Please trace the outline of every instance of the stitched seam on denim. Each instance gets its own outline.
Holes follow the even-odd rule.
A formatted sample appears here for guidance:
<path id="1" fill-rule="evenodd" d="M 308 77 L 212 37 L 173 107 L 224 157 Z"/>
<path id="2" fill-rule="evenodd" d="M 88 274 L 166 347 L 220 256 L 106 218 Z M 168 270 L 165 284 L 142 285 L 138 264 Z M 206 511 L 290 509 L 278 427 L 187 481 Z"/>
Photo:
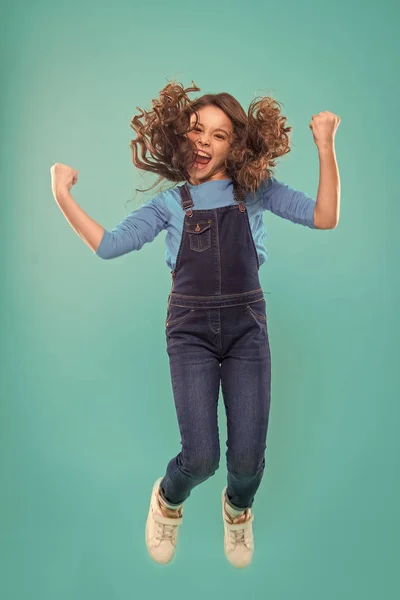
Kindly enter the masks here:
<path id="1" fill-rule="evenodd" d="M 219 225 L 218 218 L 216 215 L 215 222 L 215 231 L 216 229 L 215 238 L 215 243 L 214 264 L 215 270 L 216 284 L 215 291 L 220 294 L 221 292 L 221 260 L 219 230 Z"/>
<path id="2" fill-rule="evenodd" d="M 220 296 L 223 297 L 230 297 L 235 296 L 239 297 L 255 293 L 263 290 L 261 289 L 263 288 L 257 288 L 257 289 L 247 292 L 231 294 L 224 294 Z M 173 292 L 173 297 L 190 298 L 206 299 L 207 298 L 213 299 L 216 297 L 214 296 L 196 296 L 186 295 Z"/>
<path id="3" fill-rule="evenodd" d="M 257 313 L 248 305 L 248 309 L 251 314 L 253 315 L 256 320 L 259 320 L 263 322 L 266 322 L 267 318 L 266 316 L 261 315 Z"/>
<path id="4" fill-rule="evenodd" d="M 196 234 L 188 233 L 189 239 L 190 249 L 196 252 L 202 252 L 208 250 L 211 246 L 211 229 L 209 228 L 200 234 Z M 204 233 L 207 232 L 207 237 L 208 238 L 204 239 Z M 204 240 L 204 245 L 202 244 Z"/>
<path id="5" fill-rule="evenodd" d="M 169 319 L 168 317 L 167 321 L 168 325 L 178 323 L 185 320 L 194 312 L 195 312 L 195 309 L 190 309 L 189 313 L 188 313 L 182 317 L 181 317 L 177 319 Z M 184 308 L 186 308 L 185 306 Z"/>
<path id="6" fill-rule="evenodd" d="M 258 271 L 260 267 L 258 253 L 255 244 L 251 229 L 250 223 L 247 211 L 246 209 L 245 216 L 246 214 L 246 219 L 248 232 L 250 236 L 255 255 Z"/>

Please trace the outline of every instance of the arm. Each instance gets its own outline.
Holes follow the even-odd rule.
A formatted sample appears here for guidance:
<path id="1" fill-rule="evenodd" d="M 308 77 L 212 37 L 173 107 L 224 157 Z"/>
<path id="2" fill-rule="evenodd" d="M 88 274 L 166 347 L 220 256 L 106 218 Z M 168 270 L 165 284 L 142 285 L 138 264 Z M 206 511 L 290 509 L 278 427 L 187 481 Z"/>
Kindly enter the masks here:
<path id="1" fill-rule="evenodd" d="M 62 190 L 56 194 L 56 200 L 60 208 L 70 224 L 76 232 L 98 257 L 105 259 L 115 258 L 135 250 L 139 250 L 144 244 L 152 241 L 167 225 L 160 194 L 132 213 L 119 223 L 113 230 L 109 231 L 88 216 L 72 197 L 68 190 Z"/>
<path id="2" fill-rule="evenodd" d="M 321 229 L 331 229 L 336 227 L 339 221 L 340 205 L 340 181 L 334 146 L 334 141 L 336 130 L 340 123 L 340 117 L 328 111 L 324 111 L 312 116 L 312 120 L 309 126 L 313 133 L 314 141 L 317 146 L 318 150 L 320 165 L 320 177 L 315 210 L 315 222 L 317 227 Z"/>
<path id="3" fill-rule="evenodd" d="M 290 186 L 279 181 L 274 177 L 272 177 L 262 183 L 259 189 L 263 208 L 270 211 L 276 215 L 293 222 L 312 228 L 316 228 L 314 221 L 314 214 L 316 203 L 313 199 L 303 192 L 296 190 Z"/>
<path id="4" fill-rule="evenodd" d="M 62 189 L 55 192 L 54 196 L 58 205 L 69 223 L 74 230 L 93 251 L 96 251 L 104 234 L 104 228 L 86 214 L 80 206 L 79 206 L 71 195 L 68 189 Z"/>
<path id="5" fill-rule="evenodd" d="M 336 159 L 334 145 L 331 145 L 318 147 L 318 151 L 320 164 L 320 175 L 315 212 L 315 222 L 317 228 L 324 229 L 331 229 L 336 227 L 339 221 L 340 207 L 340 179 Z"/>
<path id="6" fill-rule="evenodd" d="M 144 244 L 153 241 L 160 232 L 168 226 L 168 219 L 164 193 L 161 192 L 146 203 L 140 208 L 134 211 L 119 223 L 112 231 L 104 230 L 104 234 L 96 251 L 96 255 L 102 258 L 107 259 L 114 258 L 135 250 L 141 249 Z"/>
<path id="7" fill-rule="evenodd" d="M 72 197 L 69 190 L 78 180 L 78 171 L 66 165 L 56 163 L 51 167 L 52 189 L 54 198 L 73 229 L 98 256 L 105 259 L 113 258 L 134 250 L 138 250 L 147 242 L 151 242 L 161 230 L 168 226 L 168 216 L 163 191 L 139 209 L 132 213 L 110 232 L 88 216 Z"/>

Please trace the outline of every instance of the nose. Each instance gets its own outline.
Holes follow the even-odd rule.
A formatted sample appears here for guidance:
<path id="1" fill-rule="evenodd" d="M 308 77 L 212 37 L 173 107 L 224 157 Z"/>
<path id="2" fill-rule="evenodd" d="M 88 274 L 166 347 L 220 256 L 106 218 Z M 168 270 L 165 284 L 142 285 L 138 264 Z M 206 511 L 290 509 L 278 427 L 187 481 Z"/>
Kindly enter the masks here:
<path id="1" fill-rule="evenodd" d="M 208 148 L 210 144 L 208 143 L 209 142 L 205 143 L 202 141 L 200 141 L 199 145 L 199 149 L 204 149 Z"/>
<path id="2" fill-rule="evenodd" d="M 202 145 L 209 145 L 209 142 L 208 137 L 203 131 L 199 136 L 198 140 L 201 146 Z"/>

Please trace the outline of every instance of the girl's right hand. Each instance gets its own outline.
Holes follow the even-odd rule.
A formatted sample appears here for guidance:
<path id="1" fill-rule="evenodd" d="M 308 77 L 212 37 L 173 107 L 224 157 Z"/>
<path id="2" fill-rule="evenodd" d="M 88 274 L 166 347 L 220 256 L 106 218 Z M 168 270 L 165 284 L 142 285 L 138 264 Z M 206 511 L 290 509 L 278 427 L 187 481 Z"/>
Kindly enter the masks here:
<path id="1" fill-rule="evenodd" d="M 69 191 L 72 186 L 75 185 L 78 179 L 78 171 L 73 169 L 69 166 L 59 163 L 55 163 L 50 169 L 52 184 L 52 191 L 54 196 L 56 196 L 56 193 L 65 190 Z"/>

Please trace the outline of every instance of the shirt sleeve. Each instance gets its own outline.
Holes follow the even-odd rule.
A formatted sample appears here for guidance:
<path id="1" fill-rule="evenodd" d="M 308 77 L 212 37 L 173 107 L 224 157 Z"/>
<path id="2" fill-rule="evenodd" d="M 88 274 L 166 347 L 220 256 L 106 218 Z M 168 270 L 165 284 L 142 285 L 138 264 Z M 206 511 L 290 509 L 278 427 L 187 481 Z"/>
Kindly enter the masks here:
<path id="1" fill-rule="evenodd" d="M 104 233 L 98 248 L 95 254 L 101 258 L 106 259 L 115 258 L 135 250 L 141 249 L 144 244 L 152 242 L 160 232 L 167 227 L 168 223 L 167 212 L 164 193 L 162 192 L 130 214 L 113 229 L 109 231 L 105 229 Z"/>
<path id="2" fill-rule="evenodd" d="M 315 229 L 314 218 L 314 209 L 316 205 L 316 201 L 304 193 L 296 190 L 272 177 L 262 183 L 260 187 L 260 194 L 264 210 L 268 210 L 280 217 L 305 226 Z"/>

